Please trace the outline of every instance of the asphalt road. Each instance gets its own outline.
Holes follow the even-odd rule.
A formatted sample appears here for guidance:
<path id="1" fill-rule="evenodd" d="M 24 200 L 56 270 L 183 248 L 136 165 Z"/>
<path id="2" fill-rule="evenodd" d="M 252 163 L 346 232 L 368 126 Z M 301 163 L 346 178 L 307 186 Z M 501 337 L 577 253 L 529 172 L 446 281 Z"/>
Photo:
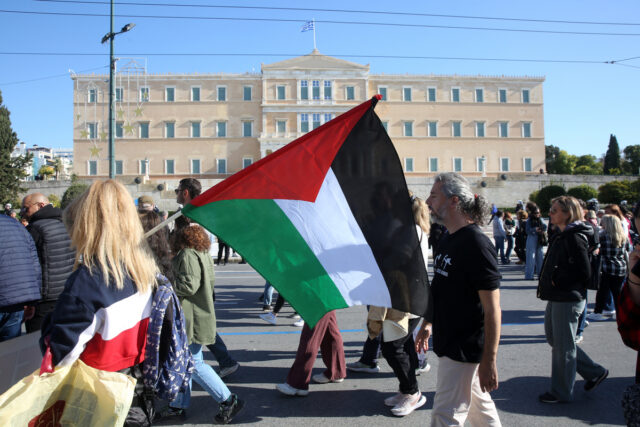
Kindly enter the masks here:
<path id="1" fill-rule="evenodd" d="M 275 390 L 275 385 L 284 381 L 295 355 L 301 328 L 292 327 L 291 308 L 286 304 L 278 319 L 278 326 L 272 326 L 259 319 L 262 305 L 258 300 L 265 281 L 247 264 L 230 264 L 218 268 L 216 279 L 216 311 L 219 330 L 232 355 L 242 365 L 238 371 L 225 379 L 230 389 L 247 402 L 244 409 L 232 424 L 259 424 L 267 426 L 317 426 L 329 424 L 337 426 L 380 426 L 391 425 L 422 426 L 429 425 L 435 387 L 435 373 L 438 363 L 434 353 L 428 352 L 432 371 L 419 377 L 420 389 L 427 397 L 427 404 L 402 420 L 393 416 L 382 401 L 397 391 L 398 383 L 384 359 L 380 360 L 381 371 L 377 374 L 349 373 L 344 383 L 323 385 L 311 384 L 308 397 L 286 397 Z M 498 357 L 500 388 L 492 393 L 504 426 L 567 426 L 590 425 L 597 426 L 624 425 L 620 401 L 624 388 L 634 382 L 636 353 L 622 344 L 614 320 L 591 323 L 586 329 L 581 347 L 595 360 L 610 369 L 610 376 L 595 390 L 589 393 L 583 391 L 584 380 L 578 376 L 574 390 L 575 402 L 553 405 L 538 403 L 537 396 L 546 391 L 550 383 L 551 351 L 544 338 L 543 319 L 545 303 L 535 297 L 536 282 L 523 280 L 523 265 L 500 266 L 502 274 L 501 301 L 503 324 Z M 365 336 L 364 325 L 367 310 L 363 307 L 354 307 L 336 312 L 343 337 L 347 362 L 355 361 L 359 357 Z M 161 423 L 164 425 L 211 425 L 218 409 L 216 402 L 195 384 L 193 398 L 184 424 Z M 217 370 L 217 363 L 206 349 L 204 355 Z M 322 372 L 322 361 L 318 358 L 314 373 Z M 594 302 L 595 293 L 590 290 L 589 301 Z"/>

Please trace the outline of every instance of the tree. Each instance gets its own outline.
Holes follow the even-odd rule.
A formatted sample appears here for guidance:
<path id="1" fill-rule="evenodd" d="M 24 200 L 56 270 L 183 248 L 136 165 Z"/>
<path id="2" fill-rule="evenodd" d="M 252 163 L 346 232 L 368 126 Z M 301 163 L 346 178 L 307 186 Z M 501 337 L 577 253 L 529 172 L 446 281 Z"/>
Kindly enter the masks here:
<path id="1" fill-rule="evenodd" d="M 573 174 L 578 175 L 598 175 L 602 174 L 602 164 L 598 161 L 596 157 L 592 155 L 583 155 L 576 158 L 575 166 L 573 170 Z"/>
<path id="2" fill-rule="evenodd" d="M 38 172 L 38 175 L 42 176 L 45 180 L 49 177 L 55 174 L 54 167 L 46 165 L 42 165 L 44 166 L 41 166 Z"/>
<path id="3" fill-rule="evenodd" d="M 620 170 L 621 165 L 620 156 L 620 151 L 616 136 L 611 134 L 608 148 L 606 153 L 604 159 L 603 171 L 605 175 L 611 175 L 616 171 L 612 171 L 612 169 L 616 169 Z"/>
<path id="4" fill-rule="evenodd" d="M 630 145 L 623 149 L 624 156 L 624 160 L 622 163 L 622 168 L 624 173 L 632 175 L 636 175 L 640 174 L 640 145 Z"/>
<path id="5" fill-rule="evenodd" d="M 65 209 L 76 198 L 85 192 L 89 187 L 88 185 L 79 182 L 75 182 L 67 188 L 63 195 L 61 203 L 61 209 Z"/>
<path id="6" fill-rule="evenodd" d="M 597 198 L 599 192 L 594 188 L 585 184 L 570 188 L 566 194 L 582 200 L 586 202 L 586 201 L 593 198 Z"/>
<path id="7" fill-rule="evenodd" d="M 635 195 L 630 182 L 628 181 L 615 181 L 603 185 L 598 188 L 598 200 L 603 203 L 612 204 L 610 203 L 619 204 L 623 200 L 635 200 Z"/>
<path id="8" fill-rule="evenodd" d="M 57 181 L 59 179 L 59 175 L 64 169 L 64 165 L 61 158 L 60 157 L 56 157 L 53 161 L 53 165 L 52 165 L 55 172 L 55 177 Z"/>
<path id="9" fill-rule="evenodd" d="M 576 157 L 567 153 L 565 150 L 561 150 L 555 146 L 551 145 L 549 146 L 545 146 L 547 174 L 571 174 L 576 163 Z"/>
<path id="10" fill-rule="evenodd" d="M 25 155 L 12 158 L 11 154 L 18 143 L 18 138 L 16 133 L 12 130 L 9 110 L 3 105 L 1 91 L 0 93 L 0 203 L 6 203 L 18 199 L 19 193 L 26 191 L 26 188 L 21 187 L 20 181 L 28 175 L 26 168 L 31 162 L 33 156 L 29 153 Z"/>
<path id="11" fill-rule="evenodd" d="M 533 200 L 538 206 L 542 214 L 546 215 L 551 205 L 551 200 L 556 197 L 561 196 L 566 194 L 564 187 L 557 185 L 550 185 L 543 187 L 539 190 L 535 200 Z"/>

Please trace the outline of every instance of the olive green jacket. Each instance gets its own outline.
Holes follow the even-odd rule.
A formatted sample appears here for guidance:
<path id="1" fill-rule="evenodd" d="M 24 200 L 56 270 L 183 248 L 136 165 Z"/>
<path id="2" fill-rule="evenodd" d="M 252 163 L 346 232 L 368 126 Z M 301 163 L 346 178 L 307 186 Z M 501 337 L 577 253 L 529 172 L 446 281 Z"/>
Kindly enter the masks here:
<path id="1" fill-rule="evenodd" d="M 213 297 L 214 287 L 214 262 L 208 253 L 189 248 L 183 248 L 174 258 L 172 262 L 175 277 L 174 284 L 174 289 L 181 302 L 185 319 L 185 327 L 190 342 L 205 345 L 214 343 L 216 334 L 216 322 Z"/>

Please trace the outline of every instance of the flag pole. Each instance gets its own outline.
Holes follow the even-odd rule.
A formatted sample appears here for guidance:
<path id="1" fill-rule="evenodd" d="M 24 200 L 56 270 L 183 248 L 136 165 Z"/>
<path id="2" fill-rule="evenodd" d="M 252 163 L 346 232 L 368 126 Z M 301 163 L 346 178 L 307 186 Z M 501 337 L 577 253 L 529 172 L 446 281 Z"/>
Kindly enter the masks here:
<path id="1" fill-rule="evenodd" d="M 173 221 L 182 215 L 182 214 L 181 210 L 179 210 L 176 212 L 168 218 L 144 234 L 144 237 L 147 238 L 155 233 L 159 230 L 166 226 L 172 221 Z"/>
<path id="2" fill-rule="evenodd" d="M 315 22 L 315 18 L 312 19 L 313 27 L 313 36 L 314 46 L 314 50 L 316 50 L 316 37 Z"/>

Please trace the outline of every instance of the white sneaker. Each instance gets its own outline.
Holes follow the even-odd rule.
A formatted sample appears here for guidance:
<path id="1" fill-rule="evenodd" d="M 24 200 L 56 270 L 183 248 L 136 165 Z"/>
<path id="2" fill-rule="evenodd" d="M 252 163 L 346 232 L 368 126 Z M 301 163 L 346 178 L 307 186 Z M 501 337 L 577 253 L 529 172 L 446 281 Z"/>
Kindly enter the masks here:
<path id="1" fill-rule="evenodd" d="M 602 314 L 605 316 L 614 316 L 616 313 L 616 311 L 614 310 L 603 310 Z"/>
<path id="2" fill-rule="evenodd" d="M 582 343 L 584 340 L 584 338 L 582 334 L 578 335 L 576 335 L 575 339 L 575 343 L 578 344 Z"/>
<path id="3" fill-rule="evenodd" d="M 292 324 L 293 326 L 298 327 L 303 327 L 305 322 L 303 321 L 305 320 L 301 319 L 297 321 Z"/>
<path id="4" fill-rule="evenodd" d="M 391 409 L 392 414 L 400 417 L 408 415 L 418 408 L 422 406 L 426 403 L 426 397 L 424 396 L 419 391 L 416 393 L 411 395 L 407 394 L 403 394 L 396 406 Z"/>
<path id="5" fill-rule="evenodd" d="M 422 373 L 430 372 L 431 366 L 426 360 L 424 362 L 420 363 L 419 367 L 416 370 L 416 376 L 418 376 Z"/>
<path id="6" fill-rule="evenodd" d="M 286 383 L 278 384 L 276 385 L 276 389 L 280 392 L 286 395 L 291 396 L 306 396 L 310 393 L 309 392 L 308 390 L 297 389 L 291 386 L 288 383 L 284 382 Z"/>
<path id="7" fill-rule="evenodd" d="M 259 317 L 263 320 L 273 325 L 276 325 L 276 315 L 271 312 L 267 312 L 269 313 L 260 314 Z"/>
<path id="8" fill-rule="evenodd" d="M 398 393 L 394 395 L 385 399 L 384 402 L 385 405 L 391 407 L 395 407 L 402 399 L 404 395 L 402 393 Z"/>
<path id="9" fill-rule="evenodd" d="M 346 366 L 348 370 L 356 372 L 375 373 L 379 373 L 380 369 L 378 365 L 370 366 L 358 361 L 350 363 L 349 362 Z M 393 405 L 389 405 L 391 406 L 395 406 L 395 404 Z"/>
<path id="10" fill-rule="evenodd" d="M 608 317 L 606 316 L 602 313 L 589 313 L 588 315 L 587 313 L 586 319 L 590 321 L 597 321 L 608 320 Z"/>
<path id="11" fill-rule="evenodd" d="M 344 381 L 344 378 L 333 379 L 333 380 L 328 378 L 323 374 L 325 373 L 320 373 L 315 375 L 314 376 L 313 374 L 312 379 L 315 383 L 324 384 L 332 382 L 333 383 L 340 383 Z"/>

